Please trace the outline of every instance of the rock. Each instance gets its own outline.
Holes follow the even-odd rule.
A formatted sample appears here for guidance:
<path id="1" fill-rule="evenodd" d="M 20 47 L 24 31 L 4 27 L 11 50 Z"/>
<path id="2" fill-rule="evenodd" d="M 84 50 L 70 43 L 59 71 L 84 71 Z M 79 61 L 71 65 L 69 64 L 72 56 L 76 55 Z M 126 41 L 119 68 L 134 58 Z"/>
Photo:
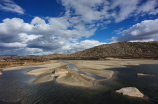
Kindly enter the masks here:
<path id="1" fill-rule="evenodd" d="M 68 73 L 68 70 L 64 69 L 57 68 L 56 70 L 55 68 L 55 75 L 65 74 Z"/>
<path id="2" fill-rule="evenodd" d="M 147 74 L 139 73 L 138 72 L 137 76 L 155 76 L 153 75 Z"/>
<path id="3" fill-rule="evenodd" d="M 144 94 L 140 92 L 137 88 L 133 87 L 128 87 L 124 88 L 119 89 L 121 90 L 116 90 L 116 92 L 121 93 L 124 95 L 127 95 L 133 97 L 144 97 Z"/>

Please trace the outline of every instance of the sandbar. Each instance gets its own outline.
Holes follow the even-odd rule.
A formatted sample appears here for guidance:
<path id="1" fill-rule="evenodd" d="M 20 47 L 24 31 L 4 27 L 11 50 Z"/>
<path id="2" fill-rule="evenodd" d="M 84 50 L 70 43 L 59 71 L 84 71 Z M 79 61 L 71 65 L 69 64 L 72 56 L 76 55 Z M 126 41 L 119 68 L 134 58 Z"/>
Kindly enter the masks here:
<path id="1" fill-rule="evenodd" d="M 111 78 L 114 72 L 110 70 L 106 70 L 108 69 L 115 68 L 123 68 L 128 66 L 129 65 L 133 65 L 148 64 L 158 64 L 158 60 L 154 60 L 150 59 L 149 60 L 145 59 L 114 59 L 112 60 L 106 60 L 102 61 L 98 60 L 69 60 L 68 62 L 73 64 L 81 71 L 93 74 L 100 76 L 105 77 L 108 79 Z"/>
<path id="2" fill-rule="evenodd" d="M 39 69 L 32 70 L 27 72 L 26 75 L 40 76 L 41 75 L 48 74 L 53 72 L 55 68 L 62 66 L 61 62 L 57 61 L 55 61 L 48 63 L 44 64 L 32 65 L 19 66 L 11 67 L 3 68 L 3 71 L 18 70 L 29 68 L 35 67 L 36 68 L 37 67 Z"/>
<path id="3" fill-rule="evenodd" d="M 88 87 L 92 86 L 93 85 L 93 81 L 96 79 L 89 76 L 84 75 L 76 72 L 77 71 L 69 70 L 69 74 L 68 72 L 67 75 L 60 77 L 59 77 L 55 80 L 59 83 L 68 85 L 73 86 Z"/>
<path id="4" fill-rule="evenodd" d="M 49 82 L 54 80 L 54 74 L 49 74 L 51 75 L 45 75 L 47 76 L 40 77 L 34 80 L 33 83 L 40 83 Z"/>
<path id="5" fill-rule="evenodd" d="M 76 72 L 77 71 L 67 69 L 67 63 L 63 63 L 62 61 L 53 61 L 53 62 L 45 64 L 33 65 L 19 66 L 13 67 L 5 68 L 4 67 L 2 71 L 17 70 L 33 67 L 41 67 L 38 69 L 32 70 L 27 72 L 26 75 L 32 75 L 37 77 L 38 78 L 34 80 L 33 83 L 41 83 L 48 82 L 54 80 L 54 77 L 56 77 L 56 82 L 72 86 L 76 86 L 87 87 L 93 86 L 93 81 L 97 81 L 98 79 Z M 138 59 L 114 59 L 112 60 L 103 60 L 105 61 L 97 60 L 69 60 L 66 62 L 73 64 L 77 67 L 79 71 L 85 72 L 97 75 L 102 77 L 106 77 L 105 81 L 111 78 L 113 76 L 114 72 L 107 69 L 115 68 L 128 67 L 128 65 L 132 65 L 149 64 L 158 64 L 158 60 L 154 60 Z M 55 69 L 57 71 L 56 74 L 54 73 Z M 63 72 L 60 72 L 61 71 Z"/>

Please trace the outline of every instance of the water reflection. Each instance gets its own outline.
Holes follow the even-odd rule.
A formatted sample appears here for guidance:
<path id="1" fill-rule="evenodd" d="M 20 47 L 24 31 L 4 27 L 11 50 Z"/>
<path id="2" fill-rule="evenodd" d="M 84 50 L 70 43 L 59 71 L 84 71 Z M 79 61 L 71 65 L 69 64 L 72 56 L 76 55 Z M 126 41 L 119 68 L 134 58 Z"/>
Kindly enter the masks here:
<path id="1" fill-rule="evenodd" d="M 78 69 L 75 65 L 68 63 L 67 67 L 69 68 L 67 69 L 74 70 L 79 73 L 92 77 L 96 79 L 105 79 L 107 78 L 103 77 L 89 73 L 80 71 Z"/>
<path id="2" fill-rule="evenodd" d="M 102 86 L 98 87 L 100 88 L 96 88 L 90 87 L 91 88 L 74 87 L 56 83 L 55 81 L 45 83 L 37 84 L 33 84 L 30 82 L 36 78 L 32 76 L 25 75 L 26 72 L 33 69 L 18 70 L 16 71 L 3 71 L 3 75 L 1 76 L 0 77 L 0 103 L 5 102 L 10 102 L 5 104 L 19 103 L 20 104 L 64 104 L 90 104 L 88 103 L 95 104 L 158 104 L 158 76 L 158 69 L 157 71 L 158 65 L 141 65 L 139 66 L 132 66 L 125 68 L 120 68 L 110 69 L 118 72 L 118 74 L 114 77 L 117 77 L 106 81 L 100 82 Z M 128 86 L 135 87 L 136 87 L 142 92 L 149 97 L 149 101 L 137 98 L 132 98 L 116 93 L 115 90 L 124 87 L 130 87 Z M 141 73 L 139 72 L 155 75 L 155 77 L 139 77 L 135 74 L 137 73 Z"/>

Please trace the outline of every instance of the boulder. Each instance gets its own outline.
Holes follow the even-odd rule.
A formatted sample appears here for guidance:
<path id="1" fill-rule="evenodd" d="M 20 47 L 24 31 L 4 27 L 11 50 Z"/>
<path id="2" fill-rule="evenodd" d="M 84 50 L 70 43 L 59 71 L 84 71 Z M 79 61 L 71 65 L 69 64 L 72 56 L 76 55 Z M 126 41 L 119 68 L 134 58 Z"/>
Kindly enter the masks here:
<path id="1" fill-rule="evenodd" d="M 138 72 L 137 76 L 155 76 L 153 75 L 147 74 L 139 73 Z"/>
<path id="2" fill-rule="evenodd" d="M 133 87 L 127 87 L 123 88 L 119 89 L 121 90 L 116 90 L 116 92 L 121 93 L 124 95 L 130 96 L 133 97 L 144 97 L 144 94 L 140 92 L 137 88 Z"/>

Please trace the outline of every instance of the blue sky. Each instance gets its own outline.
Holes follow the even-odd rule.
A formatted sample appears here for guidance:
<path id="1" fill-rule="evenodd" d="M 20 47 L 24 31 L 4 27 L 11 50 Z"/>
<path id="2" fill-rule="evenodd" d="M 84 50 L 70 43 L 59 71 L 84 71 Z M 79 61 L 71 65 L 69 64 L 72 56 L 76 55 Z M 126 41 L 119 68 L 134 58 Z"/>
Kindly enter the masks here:
<path id="1" fill-rule="evenodd" d="M 59 53 L 60 54 L 65 53 L 69 53 L 78 51 L 102 44 L 107 44 L 115 42 L 125 41 L 134 42 L 139 42 L 158 41 L 158 0 L 0 0 L 0 55 L 43 55 Z"/>

